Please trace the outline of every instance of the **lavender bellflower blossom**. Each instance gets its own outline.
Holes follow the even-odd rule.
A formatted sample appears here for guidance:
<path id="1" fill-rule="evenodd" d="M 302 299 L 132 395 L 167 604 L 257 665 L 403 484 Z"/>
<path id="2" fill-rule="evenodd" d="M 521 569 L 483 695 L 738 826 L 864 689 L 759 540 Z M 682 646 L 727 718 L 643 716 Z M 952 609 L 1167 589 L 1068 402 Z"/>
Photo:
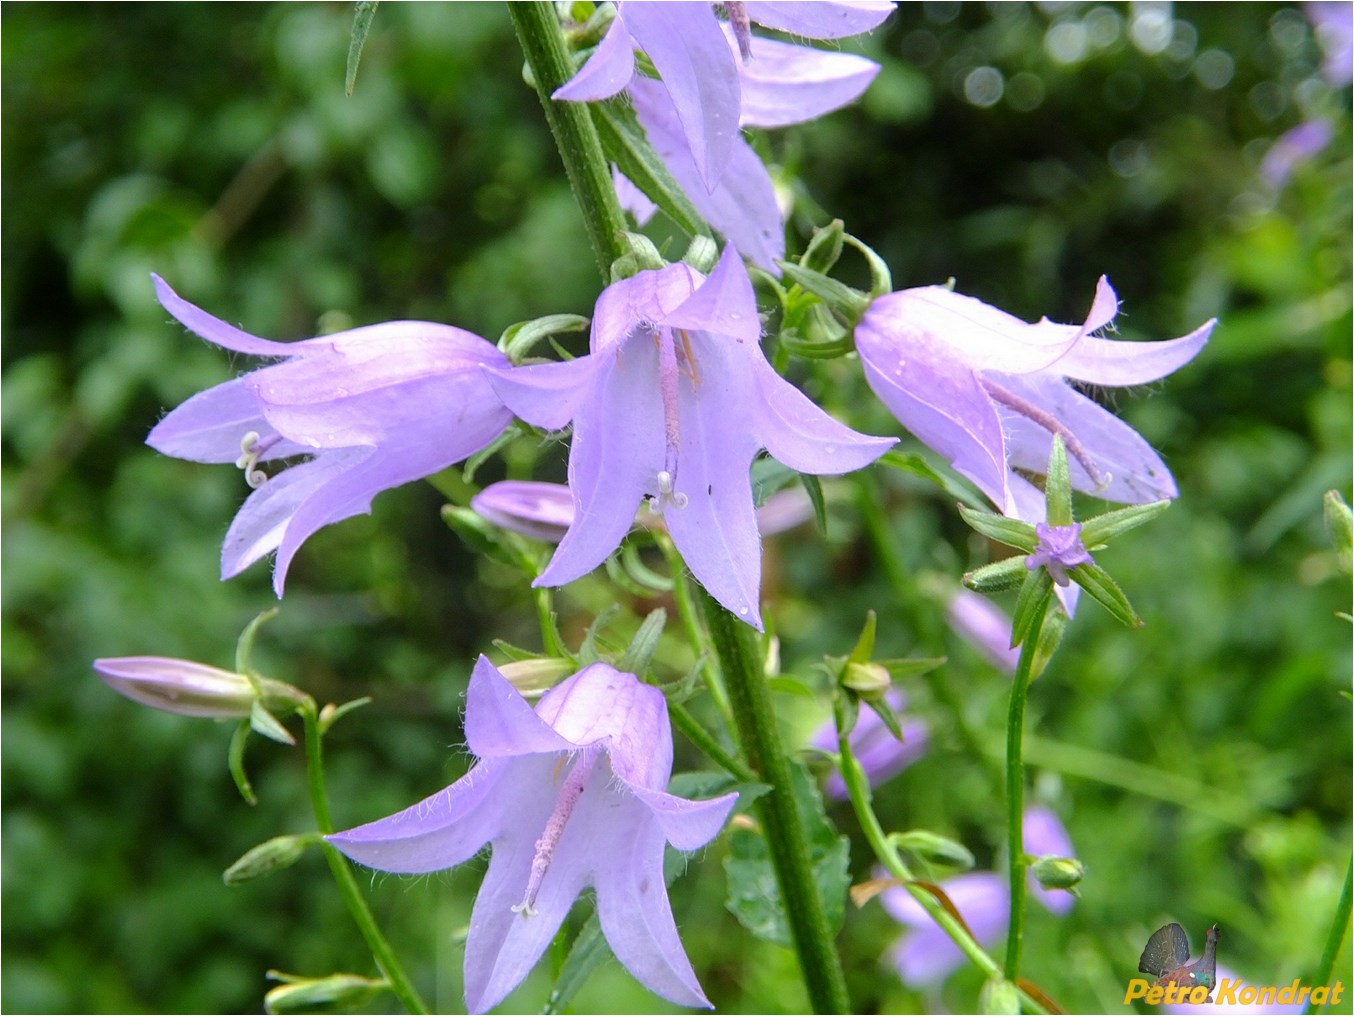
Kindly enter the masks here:
<path id="1" fill-rule="evenodd" d="M 469 748 L 479 761 L 462 779 L 416 805 L 381 820 L 327 837 L 345 855 L 369 867 L 399 873 L 427 873 L 459 865 L 490 844 L 493 854 L 472 911 L 464 964 L 467 1007 L 476 1014 L 494 1007 L 523 980 L 555 936 L 577 895 L 593 885 L 600 924 L 616 957 L 646 988 L 680 1005 L 710 1007 L 679 940 L 662 873 L 665 842 L 687 852 L 703 846 L 719 832 L 735 802 L 736 794 L 693 802 L 665 793 L 672 767 L 672 739 L 662 692 L 602 662 L 590 665 L 542 696 L 534 711 L 485 657 L 479 658 L 467 694 L 465 729 Z"/>
<path id="2" fill-rule="evenodd" d="M 93 669 L 109 687 L 135 702 L 178 715 L 221 719 L 247 717 L 259 696 L 255 687 L 245 675 L 187 660 L 153 656 L 102 658 L 93 661 Z"/>
<path id="3" fill-rule="evenodd" d="M 856 329 L 856 342 L 869 384 L 897 419 L 920 440 L 943 455 L 1007 515 L 1030 521 L 1045 521 L 1043 493 L 1014 471 L 1044 472 L 1054 436 L 1061 435 L 1068 450 L 1072 486 L 1110 501 L 1135 504 L 1176 497 L 1177 489 L 1169 471 L 1154 450 L 1132 428 L 1066 383 L 1072 380 L 1103 386 L 1139 385 L 1160 379 L 1192 360 L 1203 347 L 1216 322 L 1211 320 L 1182 338 L 1156 342 L 1115 341 L 1092 336 L 1111 323 L 1118 310 L 1118 299 L 1105 277 L 1101 277 L 1090 313 L 1082 325 L 1059 325 L 1044 319 L 1031 325 L 978 300 L 935 286 L 898 291 L 875 300 Z"/>
<path id="4" fill-rule="evenodd" d="M 907 697 L 900 690 L 892 689 L 886 695 L 888 704 L 898 716 L 903 739 L 896 738 L 873 709 L 862 706 L 848 741 L 871 786 L 879 786 L 925 755 L 928 749 L 929 727 L 923 719 L 903 715 Z M 825 752 L 836 752 L 839 747 L 835 720 L 829 719 L 810 737 L 809 746 Z M 825 791 L 829 797 L 845 801 L 849 795 L 840 773 L 834 769 L 826 780 Z"/>
<path id="5" fill-rule="evenodd" d="M 1093 563 L 1093 558 L 1080 538 L 1081 523 L 1074 523 L 1064 526 L 1053 526 L 1042 522 L 1034 524 L 1038 541 L 1035 551 L 1026 558 L 1026 568 L 1032 571 L 1044 566 L 1058 587 L 1068 587 L 1070 580 L 1067 570 L 1077 565 Z"/>
<path id="6" fill-rule="evenodd" d="M 535 426 L 556 430 L 574 422 L 568 475 L 575 506 L 575 519 L 535 586 L 561 586 L 594 569 L 621 543 L 642 500 L 661 513 L 672 539 L 696 579 L 725 607 L 760 630 L 760 544 L 752 496 L 750 463 L 761 448 L 792 469 L 815 474 L 838 474 L 861 468 L 885 452 L 894 440 L 861 435 L 830 417 L 773 370 L 759 346 L 760 325 L 750 279 L 731 245 L 707 279 L 683 263 L 641 273 L 607 287 L 595 306 L 589 354 L 570 361 L 488 372 L 499 397 L 519 416 Z"/>
<path id="7" fill-rule="evenodd" d="M 281 597 L 289 564 L 304 540 L 326 525 L 368 511 L 376 493 L 432 474 L 466 458 L 488 445 L 511 421 L 511 413 L 497 401 L 480 367 L 507 367 L 508 358 L 483 338 L 451 326 L 415 321 L 388 322 L 292 343 L 273 342 L 250 335 L 184 301 L 159 277 L 153 277 L 160 302 L 183 325 L 206 340 L 233 351 L 282 361 L 199 393 L 171 412 L 151 432 L 146 442 L 164 454 L 199 462 L 237 464 L 254 488 L 228 530 L 222 552 L 222 578 L 230 578 L 275 549 L 274 590 Z M 306 458 L 271 475 L 259 466 Z"/>

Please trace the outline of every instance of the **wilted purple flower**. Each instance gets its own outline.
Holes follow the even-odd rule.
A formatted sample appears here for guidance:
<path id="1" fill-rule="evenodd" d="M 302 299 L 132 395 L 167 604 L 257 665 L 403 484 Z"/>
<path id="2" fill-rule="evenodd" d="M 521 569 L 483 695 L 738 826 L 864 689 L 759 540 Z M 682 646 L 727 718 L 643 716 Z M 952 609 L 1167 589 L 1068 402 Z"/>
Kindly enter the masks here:
<path id="1" fill-rule="evenodd" d="M 182 300 L 156 275 L 157 296 L 164 307 L 187 328 L 211 342 L 236 352 L 284 360 L 195 395 L 165 417 L 151 432 L 146 442 L 164 454 L 199 462 L 235 462 L 255 488 L 228 530 L 222 553 L 222 577 L 227 579 L 275 549 L 274 590 L 281 597 L 288 565 L 304 540 L 325 525 L 369 511 L 375 494 L 437 472 L 486 447 L 511 422 L 511 414 L 496 400 L 480 366 L 508 367 L 508 358 L 483 338 L 451 326 L 415 321 L 388 322 L 293 343 L 272 342 L 249 335 Z M 258 465 L 306 456 L 310 459 L 270 476 Z"/>
<path id="2" fill-rule="evenodd" d="M 1031 572 L 1043 566 L 1058 586 L 1068 587 L 1070 580 L 1066 570 L 1080 564 L 1093 563 L 1093 558 L 1082 542 L 1080 536 L 1082 525 L 1078 523 L 1062 526 L 1053 526 L 1041 522 L 1034 524 L 1038 541 L 1034 552 L 1026 557 L 1025 565 Z"/>
<path id="3" fill-rule="evenodd" d="M 760 325 L 751 284 L 736 251 L 728 246 L 708 280 L 684 263 L 644 272 L 609 286 L 598 300 L 593 319 L 589 354 L 570 361 L 488 372 L 499 397 L 526 422 L 556 431 L 574 422 L 568 474 L 576 511 L 572 525 L 536 585 L 561 586 L 596 568 L 620 544 L 642 499 L 662 513 L 670 535 L 696 579 L 725 607 L 759 629 L 760 557 L 749 464 L 760 449 L 801 473 L 836 474 L 860 468 L 884 453 L 894 440 L 860 435 L 827 415 L 771 368 L 759 345 Z"/>
<path id="4" fill-rule="evenodd" d="M 460 865 L 489 844 L 493 854 L 472 911 L 465 958 L 466 1001 L 470 1012 L 483 1012 L 499 1003 L 529 972 L 554 937 L 577 895 L 593 885 L 600 924 L 616 957 L 646 988 L 681 1005 L 710 1007 L 679 940 L 663 877 L 664 844 L 688 851 L 702 847 L 721 830 L 737 794 L 694 802 L 665 793 L 672 767 L 672 740 L 663 693 L 603 663 L 591 664 L 544 695 L 534 711 L 485 657 L 479 658 L 468 689 L 465 728 L 469 748 L 479 761 L 464 778 L 401 813 L 327 838 L 343 853 L 366 866 L 398 873 L 425 873 Z"/>
<path id="5" fill-rule="evenodd" d="M 872 708 L 862 707 L 859 711 L 857 722 L 848 739 L 854 754 L 872 786 L 877 786 L 892 778 L 925 754 L 928 748 L 929 728 L 923 719 L 901 715 L 906 705 L 906 696 L 899 690 L 893 689 L 886 693 L 886 702 L 899 717 L 899 726 L 904 738 L 898 741 Z M 809 746 L 825 752 L 835 753 L 839 747 L 835 722 L 830 719 L 810 737 Z M 834 770 L 826 780 L 826 793 L 834 799 L 845 800 L 849 795 L 840 773 Z"/>
<path id="6" fill-rule="evenodd" d="M 535 481 L 501 481 L 490 485 L 471 499 L 470 505 L 473 510 L 499 527 L 547 542 L 560 543 L 575 519 L 573 496 L 568 485 Z M 759 532 L 766 537 L 791 529 L 813 518 L 813 506 L 806 493 L 801 488 L 789 488 L 774 492 L 755 512 Z M 663 516 L 641 511 L 636 520 L 641 526 L 661 528 Z"/>
<path id="7" fill-rule="evenodd" d="M 246 676 L 188 660 L 153 656 L 94 659 L 93 668 L 100 678 L 114 690 L 140 704 L 184 716 L 218 718 L 239 718 L 248 716 L 259 694 Z"/>
<path id="8" fill-rule="evenodd" d="M 882 905 L 894 918 L 910 928 L 891 949 L 890 958 L 905 983 L 917 986 L 937 985 L 966 960 L 961 950 L 904 888 L 887 889 L 881 896 Z M 978 942 L 986 948 L 997 942 L 1008 926 L 1011 903 L 1007 877 L 986 871 L 965 873 L 939 883 L 954 904 Z M 1022 829 L 1026 854 L 1072 856 L 1072 848 L 1064 828 L 1053 813 L 1039 806 L 1025 810 Z M 1067 892 L 1046 890 L 1032 882 L 1033 896 L 1059 917 L 1068 911 L 1076 899 Z"/>
<path id="9" fill-rule="evenodd" d="M 836 39 L 875 29 L 893 9 L 893 3 L 860 0 L 850 3 L 733 3 L 721 5 L 731 13 L 728 24 L 718 21 L 711 4 L 618 3 L 616 17 L 599 46 L 575 77 L 553 94 L 557 100 L 598 101 L 628 89 L 638 119 L 653 146 L 700 214 L 753 262 L 771 272 L 785 251 L 781 212 L 766 167 L 739 134 L 741 127 L 782 127 L 814 119 L 856 100 L 878 73 L 879 65 L 863 57 L 750 36 L 749 21 L 809 38 Z M 652 205 L 634 200 L 635 188 L 621 177 L 617 185 L 623 206 L 632 209 L 641 223 L 652 213 Z M 662 80 L 636 76 L 635 49 L 646 52 Z"/>
<path id="10" fill-rule="evenodd" d="M 1334 136 L 1334 128 L 1328 121 L 1316 119 L 1307 121 L 1287 131 L 1274 142 L 1261 161 L 1259 173 L 1264 182 L 1276 190 L 1282 187 L 1298 166 L 1312 159 L 1329 145 Z M 1341 4 L 1348 9 L 1349 4 Z"/>
<path id="11" fill-rule="evenodd" d="M 1184 337 L 1162 342 L 1125 342 L 1092 337 L 1092 333 L 1110 324 L 1119 304 L 1107 280 L 1102 276 L 1088 319 L 1081 325 L 1059 325 L 1043 319 L 1031 325 L 982 302 L 938 286 L 910 289 L 876 298 L 855 331 L 856 343 L 870 386 L 900 422 L 978 486 L 1005 514 L 1034 522 L 1046 519 L 1042 492 L 1014 471 L 1044 472 L 1055 433 L 1067 447 L 1072 486 L 1111 501 L 1137 504 L 1176 497 L 1177 490 L 1170 472 L 1152 448 L 1130 427 L 1069 385 L 1068 379 L 1104 386 L 1135 385 L 1157 380 L 1189 362 L 1202 348 L 1216 322 L 1211 320 Z"/>
<path id="12" fill-rule="evenodd" d="M 1019 661 L 1019 650 L 1011 647 L 1012 621 L 986 597 L 961 587 L 952 594 L 946 604 L 946 617 L 952 629 L 972 645 L 997 668 L 1009 674 L 1014 674 Z"/>

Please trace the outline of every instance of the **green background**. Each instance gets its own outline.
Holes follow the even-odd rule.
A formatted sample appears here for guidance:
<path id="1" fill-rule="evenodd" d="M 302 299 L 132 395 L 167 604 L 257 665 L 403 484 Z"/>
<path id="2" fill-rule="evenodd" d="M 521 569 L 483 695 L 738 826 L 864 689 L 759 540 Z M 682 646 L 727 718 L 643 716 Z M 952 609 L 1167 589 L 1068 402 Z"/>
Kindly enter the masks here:
<path id="1" fill-rule="evenodd" d="M 266 564 L 219 583 L 219 543 L 244 493 L 238 472 L 163 458 L 141 443 L 163 411 L 246 368 L 168 321 L 148 282 L 153 269 L 191 301 L 257 335 L 286 340 L 399 317 L 450 322 L 494 339 L 510 323 L 549 312 L 588 313 L 599 287 L 586 239 L 500 4 L 382 5 L 351 98 L 342 92 L 352 8 L 344 4 L 6 5 L 3 10 L 3 719 L 3 1008 L 10 1012 L 259 1011 L 267 970 L 374 972 L 316 853 L 279 876 L 227 889 L 219 872 L 263 838 L 312 829 L 300 752 L 256 741 L 247 760 L 262 801 L 246 807 L 225 772 L 228 728 L 141 709 L 110 692 L 88 669 L 94 656 L 161 654 L 228 666 L 238 630 L 273 601 Z M 1081 321 L 1101 273 L 1118 289 L 1125 338 L 1172 338 L 1215 316 L 1222 321 L 1203 354 L 1171 379 L 1142 389 L 1099 393 L 1162 451 L 1182 490 L 1176 506 L 1101 556 L 1148 624 L 1128 632 L 1088 601 L 1030 701 L 1032 794 L 1062 815 L 1090 875 L 1068 918 L 1031 910 L 1024 971 L 1070 1011 L 1116 1011 L 1149 932 L 1177 919 L 1197 944 L 1208 922 L 1224 927 L 1220 961 L 1255 984 L 1284 983 L 1313 970 L 1349 858 L 1351 782 L 1349 586 L 1321 524 L 1321 493 L 1350 486 L 1350 90 L 1322 78 L 1320 45 L 1300 7 L 1268 4 L 1177 4 L 1166 49 L 1155 49 L 1143 5 L 907 4 L 870 38 L 844 43 L 884 63 L 863 102 L 813 125 L 756 138 L 798 196 L 790 247 L 833 215 L 887 259 L 897 288 L 945 282 L 1029 320 Z M 322 530 L 297 556 L 281 616 L 263 630 L 255 662 L 325 701 L 375 697 L 329 737 L 331 791 L 339 824 L 366 822 L 430 793 L 465 769 L 459 711 L 471 662 L 496 639 L 539 645 L 523 576 L 475 554 L 438 519 L 443 496 L 419 483 L 378 497 L 374 514 Z M 1002 807 L 998 777 L 1007 681 L 949 632 L 925 595 L 896 596 L 863 531 L 850 480 L 831 483 L 832 527 L 768 541 L 765 588 L 784 666 L 815 694 L 781 696 L 789 736 L 804 738 L 828 714 L 820 658 L 849 650 L 867 608 L 880 612 L 880 656 L 948 654 L 948 666 L 909 685 L 913 712 L 932 723 L 932 751 L 877 794 L 886 827 L 932 829 L 966 842 L 983 868 L 1001 865 Z M 695 858 L 673 890 L 674 908 L 705 990 L 721 1011 L 799 1011 L 805 1004 L 789 952 L 753 942 L 723 908 L 723 839 Z M 374 906 L 422 988 L 443 1010 L 460 1007 L 460 941 L 480 867 L 418 880 L 372 878 Z M 956 576 L 994 552 L 968 535 L 944 492 L 893 473 L 882 476 L 893 546 L 911 577 Z M 980 978 L 966 969 L 930 991 L 903 985 L 885 964 L 898 928 L 875 903 L 849 913 L 841 945 L 859 1011 L 972 1010 Z M 793 364 L 792 377 L 859 430 L 897 433 L 850 363 Z M 572 586 L 556 600 L 570 641 L 618 595 L 617 645 L 656 601 L 617 591 L 600 576 Z M 1334 124 L 1335 140 L 1276 191 L 1258 177 L 1259 160 L 1281 132 L 1315 116 Z M 577 1011 L 668 1010 L 611 962 L 577 998 Z M 538 1011 L 550 984 L 544 962 L 507 1006 Z M 522 471 L 534 451 L 518 449 L 475 481 Z M 707 766 L 679 736 L 678 768 Z M 857 838 L 852 877 L 873 873 Z M 563 475 L 557 446 L 537 475 Z M 838 804 L 829 814 L 855 836 L 854 818 Z"/>

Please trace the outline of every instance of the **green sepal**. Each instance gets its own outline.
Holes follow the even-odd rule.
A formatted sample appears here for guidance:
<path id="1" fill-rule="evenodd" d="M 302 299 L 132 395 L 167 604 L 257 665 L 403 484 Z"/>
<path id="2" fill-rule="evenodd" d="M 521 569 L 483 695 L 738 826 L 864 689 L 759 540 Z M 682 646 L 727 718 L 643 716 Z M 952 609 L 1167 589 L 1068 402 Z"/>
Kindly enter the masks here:
<path id="1" fill-rule="evenodd" d="M 251 729 L 250 723 L 247 719 L 240 722 L 233 733 L 228 752 L 228 767 L 237 788 L 245 802 L 251 806 L 257 804 L 257 797 L 248 778 L 244 765 L 244 752 Z"/>
<path id="2" fill-rule="evenodd" d="M 577 314 L 553 314 L 513 324 L 503 331 L 497 343 L 498 349 L 505 353 L 514 366 L 519 365 L 537 344 L 550 336 L 567 333 L 582 332 L 588 328 L 591 319 Z"/>
<path id="3" fill-rule="evenodd" d="M 667 266 L 667 262 L 652 241 L 642 234 L 631 232 L 623 232 L 620 237 L 624 251 L 611 265 L 611 280 L 613 284 L 632 277 L 642 271 L 660 270 Z"/>
<path id="4" fill-rule="evenodd" d="M 1145 504 L 1129 506 L 1089 518 L 1082 523 L 1081 539 L 1087 550 L 1099 550 L 1112 539 L 1125 532 L 1141 525 L 1160 515 L 1171 503 L 1168 499 Z"/>
<path id="5" fill-rule="evenodd" d="M 846 663 L 867 663 L 873 654 L 877 623 L 875 610 L 868 610 L 861 632 L 854 647 L 849 654 Z"/>
<path id="6" fill-rule="evenodd" d="M 460 472 L 464 483 L 468 485 L 473 484 L 475 475 L 480 467 L 487 461 L 497 455 L 520 436 L 531 433 L 531 429 L 518 420 L 513 420 L 508 427 L 484 448 L 469 457 L 462 466 Z"/>
<path id="7" fill-rule="evenodd" d="M 1012 648 L 1020 646 L 1027 636 L 1032 625 L 1040 622 L 1047 610 L 1052 595 L 1053 581 L 1046 569 L 1038 568 L 1027 572 L 1027 577 L 1019 593 L 1012 621 Z"/>
<path id="8" fill-rule="evenodd" d="M 1045 855 L 1035 859 L 1030 868 L 1031 873 L 1044 889 L 1068 891 L 1077 896 L 1076 888 L 1085 877 L 1085 867 L 1078 859 L 1061 857 L 1053 855 Z"/>
<path id="9" fill-rule="evenodd" d="M 249 662 L 253 647 L 258 631 L 264 623 L 274 618 L 280 611 L 280 607 L 275 606 L 265 610 L 252 619 L 242 632 L 237 641 L 235 657 L 235 672 L 246 676 L 252 673 Z"/>
<path id="10" fill-rule="evenodd" d="M 1132 607 L 1123 591 L 1109 574 L 1102 568 L 1093 564 L 1079 564 L 1067 570 L 1069 577 L 1075 581 L 1090 595 L 1105 607 L 1116 618 L 1129 627 L 1140 627 L 1144 624 Z"/>
<path id="11" fill-rule="evenodd" d="M 612 579 L 634 594 L 647 597 L 672 591 L 674 583 L 671 577 L 656 572 L 643 563 L 637 544 L 633 541 L 623 544 L 619 554 L 613 554 L 607 561 L 607 570 Z"/>
<path id="12" fill-rule="evenodd" d="M 1063 527 L 1070 526 L 1074 520 L 1072 506 L 1072 493 L 1065 446 L 1061 436 L 1055 433 L 1052 443 L 1045 487 L 1046 507 L 1046 520 L 1049 526 Z"/>
<path id="13" fill-rule="evenodd" d="M 274 715 L 266 709 L 261 702 L 256 701 L 252 706 L 249 718 L 249 725 L 254 731 L 279 743 L 290 746 L 295 746 L 295 739 Z"/>
<path id="14" fill-rule="evenodd" d="M 779 675 L 771 676 L 766 679 L 768 689 L 776 693 L 784 693 L 811 700 L 815 698 L 814 692 L 797 679 L 789 676 Z"/>
<path id="15" fill-rule="evenodd" d="M 777 261 L 786 278 L 821 298 L 828 307 L 844 321 L 854 325 L 868 308 L 871 299 L 868 295 L 814 270 L 786 261 Z"/>
<path id="16" fill-rule="evenodd" d="M 813 330 L 815 334 L 811 337 L 806 336 L 800 328 L 794 327 L 782 329 L 777 336 L 777 343 L 788 352 L 805 359 L 836 359 L 851 353 L 854 347 L 849 333 L 840 326 L 824 327 L 821 322 L 816 324 Z"/>
<path id="17" fill-rule="evenodd" d="M 1354 517 L 1351 513 L 1351 507 L 1335 489 L 1326 493 L 1323 498 L 1323 512 L 1326 526 L 1337 554 L 1341 569 L 1348 575 L 1352 569 L 1352 557 L 1354 542 Z"/>
<path id="18" fill-rule="evenodd" d="M 373 701 L 369 695 L 339 705 L 327 704 L 321 709 L 317 718 L 318 730 L 321 735 L 327 733 L 338 720 L 357 709 L 369 704 Z"/>
<path id="19" fill-rule="evenodd" d="M 1030 669 L 1030 680 L 1035 680 L 1041 675 L 1060 643 L 1068 623 L 1068 618 L 1063 610 L 1057 608 L 1048 610 L 1041 627 Z"/>
<path id="20" fill-rule="evenodd" d="M 319 1012 L 346 1012 L 361 1006 L 380 992 L 390 990 L 388 982 L 382 979 L 371 979 L 356 974 L 338 973 L 319 978 L 312 978 L 286 974 L 275 970 L 268 970 L 269 979 L 285 982 L 267 992 L 264 999 L 265 1011 L 270 1014 L 312 1013 Z"/>
<path id="21" fill-rule="evenodd" d="M 345 95 L 351 97 L 354 91 L 358 68 L 365 43 L 373 22 L 379 0 L 360 0 L 356 3 L 345 72 Z"/>
<path id="22" fill-rule="evenodd" d="M 222 875 L 223 882 L 228 886 L 236 886 L 292 866 L 316 840 L 315 835 L 289 835 L 274 837 L 252 848 L 233 863 Z"/>
<path id="23" fill-rule="evenodd" d="M 887 669 L 891 677 L 895 681 L 918 676 L 929 672 L 941 666 L 947 662 L 947 657 L 909 657 L 878 661 L 880 665 Z"/>
<path id="24" fill-rule="evenodd" d="M 1028 522 L 986 511 L 971 509 L 960 503 L 957 507 L 964 521 L 977 532 L 996 541 L 1023 551 L 1028 554 L 1033 553 L 1038 543 L 1034 525 Z"/>
<path id="25" fill-rule="evenodd" d="M 809 498 L 814 511 L 815 519 L 819 532 L 826 537 L 828 522 L 826 504 L 819 477 L 813 474 L 799 473 L 798 478 Z"/>
<path id="26" fill-rule="evenodd" d="M 1003 592 L 1015 589 L 1023 584 L 1030 570 L 1025 566 L 1025 558 L 1016 556 L 986 565 L 964 574 L 962 578 L 963 584 L 968 588 L 978 592 L 987 593 Z"/>
<path id="27" fill-rule="evenodd" d="M 633 111 L 617 100 L 588 104 L 606 156 L 632 183 L 652 201 L 687 235 L 709 234 L 709 227 L 648 141 L 635 119 Z"/>
<path id="28" fill-rule="evenodd" d="M 526 550 L 525 537 L 502 529 L 470 508 L 447 504 L 441 508 L 440 513 L 443 521 L 475 552 L 528 573 L 534 578 L 539 569 L 533 555 Z"/>
<path id="29" fill-rule="evenodd" d="M 686 252 L 681 260 L 703 274 L 708 275 L 717 265 L 719 254 L 718 246 L 712 237 L 703 234 L 699 234 L 691 238 Z"/>
<path id="30" fill-rule="evenodd" d="M 834 219 L 828 226 L 815 229 L 804 252 L 799 259 L 800 266 L 809 270 L 824 274 L 830 272 L 840 258 L 843 248 L 845 231 L 841 219 Z"/>
<path id="31" fill-rule="evenodd" d="M 851 234 L 845 234 L 844 241 L 859 251 L 866 260 L 870 271 L 872 281 L 870 295 L 873 299 L 892 292 L 893 288 L 890 271 L 884 259 L 870 247 Z"/>
<path id="32" fill-rule="evenodd" d="M 735 827 L 730 835 L 730 850 L 724 862 L 728 886 L 726 906 L 747 930 L 760 939 L 789 947 L 792 941 L 783 901 L 769 854 L 764 833 L 759 829 Z M 825 815 L 821 796 L 803 764 L 792 759 L 789 764 L 791 777 L 789 790 L 798 803 L 813 872 L 831 933 L 835 935 L 843 923 L 847 890 L 850 883 L 849 860 L 849 839 L 838 834 Z"/>
<path id="33" fill-rule="evenodd" d="M 648 614 L 640 625 L 627 648 L 615 665 L 616 669 L 634 674 L 643 674 L 649 667 L 662 636 L 667 617 L 665 609 L 657 608 Z"/>
<path id="34" fill-rule="evenodd" d="M 931 864 L 940 865 L 960 871 L 967 871 L 975 866 L 976 860 L 971 851 L 960 842 L 927 830 L 912 830 L 902 833 L 894 833 L 889 836 L 889 841 L 899 849 Z"/>

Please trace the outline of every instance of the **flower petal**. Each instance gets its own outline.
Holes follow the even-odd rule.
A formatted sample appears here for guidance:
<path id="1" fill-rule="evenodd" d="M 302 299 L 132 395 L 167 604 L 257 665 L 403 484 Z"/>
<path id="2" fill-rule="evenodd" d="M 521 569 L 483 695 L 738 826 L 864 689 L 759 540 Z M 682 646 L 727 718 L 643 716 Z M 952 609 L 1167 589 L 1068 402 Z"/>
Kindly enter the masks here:
<path id="1" fill-rule="evenodd" d="M 147 436 L 146 443 L 163 454 L 191 461 L 213 463 L 235 462 L 241 455 L 241 440 L 248 432 L 269 435 L 274 431 L 263 416 L 258 401 L 241 377 L 197 393 L 162 419 Z"/>
<path id="2" fill-rule="evenodd" d="M 645 51 L 657 69 L 682 126 L 682 134 L 706 191 L 713 190 L 727 170 L 738 131 L 739 83 L 737 63 L 727 45 L 710 5 L 680 5 L 644 2 L 623 4 L 619 14 L 635 42 Z"/>
<path id="3" fill-rule="evenodd" d="M 553 99 L 563 101 L 596 101 L 611 97 L 621 91 L 635 74 L 634 43 L 622 19 L 617 17 L 613 21 L 597 48 L 576 74 L 552 94 Z"/>
<path id="4" fill-rule="evenodd" d="M 508 370 L 482 368 L 496 395 L 514 414 L 532 425 L 550 430 L 562 430 L 576 417 L 591 398 L 596 381 L 594 375 L 605 366 L 604 360 L 584 355 L 573 360 L 519 367 Z"/>
<path id="5" fill-rule="evenodd" d="M 740 126 L 774 128 L 807 122 L 848 105 L 862 94 L 881 69 L 877 63 L 858 55 L 814 49 L 809 47 L 754 37 L 751 41 L 753 59 L 740 67 L 741 90 Z M 735 46 L 731 28 L 726 25 L 724 29 L 731 45 Z"/>
<path id="6" fill-rule="evenodd" d="M 152 274 L 157 297 L 166 310 L 188 329 L 208 341 L 234 351 L 265 357 L 291 357 L 304 350 L 304 343 L 280 343 L 255 337 L 209 314 L 178 296 L 160 276 Z"/>
<path id="7" fill-rule="evenodd" d="M 695 801 L 629 784 L 629 788 L 648 809 L 667 841 L 680 851 L 694 851 L 711 841 L 722 829 L 739 796 L 735 791 L 716 798 Z"/>
<path id="8" fill-rule="evenodd" d="M 548 720 L 540 717 L 527 701 L 486 657 L 481 654 L 473 670 L 467 692 L 465 728 L 468 748 L 476 757 L 486 759 L 572 750 L 575 746 L 574 742 L 552 728 Z"/>
<path id="9" fill-rule="evenodd" d="M 557 543 L 574 520 L 573 498 L 567 485 L 548 482 L 506 480 L 491 484 L 471 499 L 470 506 L 473 511 L 501 528 L 537 539 Z"/>
<path id="10" fill-rule="evenodd" d="M 1162 378 L 1190 362 L 1202 349 L 1216 324 L 1214 318 L 1182 338 L 1164 341 L 1136 342 L 1086 337 L 1054 364 L 1053 369 L 1066 376 L 1091 383 L 1110 386 L 1122 386 L 1148 383 Z"/>
<path id="11" fill-rule="evenodd" d="M 809 38 L 820 39 L 836 39 L 868 32 L 882 24 L 896 6 L 892 0 L 852 0 L 848 2 L 824 2 L 817 0 L 749 0 L 743 5 L 750 20 L 766 27 Z"/>
<path id="12" fill-rule="evenodd" d="M 740 343 L 755 345 L 760 337 L 761 325 L 757 312 L 755 296 L 750 279 L 734 244 L 730 243 L 725 248 L 711 273 L 682 304 L 660 321 L 671 327 L 714 332 Z"/>

